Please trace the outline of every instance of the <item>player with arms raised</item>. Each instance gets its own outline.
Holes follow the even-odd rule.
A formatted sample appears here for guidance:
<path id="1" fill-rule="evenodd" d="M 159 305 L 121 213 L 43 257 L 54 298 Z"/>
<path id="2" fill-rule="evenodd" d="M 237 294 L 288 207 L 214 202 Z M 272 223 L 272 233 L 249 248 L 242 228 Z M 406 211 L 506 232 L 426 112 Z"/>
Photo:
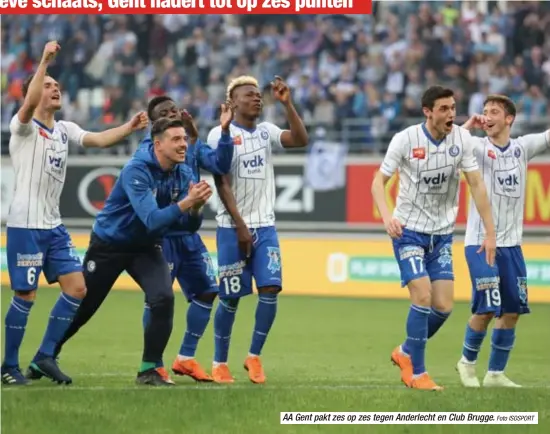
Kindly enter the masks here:
<path id="1" fill-rule="evenodd" d="M 61 220 L 59 202 L 65 179 L 69 144 L 87 147 L 107 147 L 115 144 L 138 129 L 142 129 L 148 124 L 145 113 L 138 114 L 127 124 L 99 133 L 86 132 L 74 123 L 54 120 L 55 113 L 61 109 L 61 93 L 58 83 L 47 75 L 47 67 L 61 48 L 55 40 L 46 44 L 41 61 L 35 73 L 23 86 L 24 102 L 10 123 L 10 138 L 9 149 L 16 176 L 16 186 L 7 221 L 7 259 L 11 285 L 15 293 L 5 319 L 5 353 L 1 371 L 3 384 L 22 385 L 29 383 L 19 369 L 19 349 L 22 342 L 29 314 L 34 302 L 40 274 L 43 270 L 48 283 L 59 282 L 62 292 L 50 315 L 48 326 L 41 345 L 30 366 L 28 374 L 32 377 L 45 376 L 59 383 L 70 383 L 71 379 L 61 372 L 53 356 L 55 346 L 62 337 L 86 293 L 80 260 L 74 249 L 71 239 Z"/>
<path id="2" fill-rule="evenodd" d="M 520 315 L 529 313 L 526 266 L 521 247 L 523 231 L 523 221 L 528 162 L 534 157 L 550 149 L 550 129 L 543 133 L 526 135 L 511 140 L 511 127 L 516 117 L 516 107 L 508 97 L 501 95 L 491 95 L 485 100 L 483 116 L 473 116 L 463 127 L 468 129 L 483 127 L 488 137 L 475 139 L 475 154 L 490 195 L 496 226 L 497 253 L 495 267 L 490 267 L 483 261 L 477 251 L 486 234 L 476 207 L 470 207 L 466 231 L 465 252 L 472 282 L 472 315 L 467 323 L 462 357 L 456 366 L 462 383 L 465 387 L 481 387 L 474 367 L 489 324 L 493 318 L 497 318 L 492 334 L 492 347 L 487 374 L 482 382 L 484 387 L 521 387 L 505 376 L 504 371 L 515 340 L 515 328 Z"/>
<path id="3" fill-rule="evenodd" d="M 449 316 L 453 305 L 452 235 L 457 218 L 460 170 L 464 173 L 488 234 L 479 250 L 485 250 L 487 263 L 493 264 L 495 252 L 495 235 L 488 196 L 473 153 L 472 138 L 468 131 L 454 124 L 456 109 L 453 91 L 439 86 L 432 86 L 426 90 L 422 98 L 422 107 L 426 119 L 424 123 L 412 126 L 396 134 L 391 141 L 380 169 L 373 180 L 372 193 L 388 233 L 393 241 L 394 252 L 400 268 L 402 285 L 407 285 L 410 293 L 411 305 L 406 325 L 407 338 L 404 344 L 394 350 L 391 356 L 393 363 L 400 367 L 402 380 L 408 387 L 425 390 L 442 390 L 428 375 L 425 366 L 425 350 L 427 339 L 434 335 Z M 384 189 L 386 184 L 398 169 L 400 175 L 399 192 L 393 216 L 389 212 Z"/>
<path id="4" fill-rule="evenodd" d="M 242 76 L 232 80 L 227 89 L 227 100 L 231 102 L 235 113 L 234 120 L 229 129 L 235 146 L 230 175 L 214 176 L 220 200 L 217 216 L 217 246 L 220 286 L 219 297 L 220 301 L 214 318 L 215 340 L 215 353 L 212 377 L 217 383 L 230 383 L 234 381 L 227 364 L 230 339 L 239 299 L 252 293 L 252 279 L 254 278 L 259 295 L 251 347 L 244 364 L 251 381 L 255 383 L 265 383 L 265 374 L 259 357 L 276 315 L 277 297 L 282 288 L 281 258 L 274 213 L 275 197 L 275 187 L 272 148 L 306 147 L 308 143 L 308 134 L 291 100 L 290 90 L 279 76 L 272 83 L 273 96 L 284 105 L 290 130 L 283 130 L 268 122 L 257 123 L 262 110 L 261 91 L 255 78 L 247 76 Z M 210 146 L 216 147 L 222 131 L 218 126 L 210 132 L 207 142 Z"/>

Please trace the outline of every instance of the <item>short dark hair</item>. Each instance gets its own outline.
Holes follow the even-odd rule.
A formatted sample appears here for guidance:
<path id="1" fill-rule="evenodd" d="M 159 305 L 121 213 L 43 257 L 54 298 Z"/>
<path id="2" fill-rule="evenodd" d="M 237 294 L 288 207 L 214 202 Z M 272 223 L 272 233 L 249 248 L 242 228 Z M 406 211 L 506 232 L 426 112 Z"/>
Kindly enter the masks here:
<path id="1" fill-rule="evenodd" d="M 166 101 L 173 101 L 173 99 L 167 95 L 161 95 L 153 98 L 149 101 L 147 109 L 147 114 L 149 119 L 152 120 L 153 118 L 153 112 L 156 106 Z"/>
<path id="2" fill-rule="evenodd" d="M 492 94 L 493 95 L 488 95 L 483 104 L 484 108 L 488 103 L 494 103 L 500 105 L 504 110 L 506 115 L 511 115 L 515 118 L 517 114 L 517 110 L 514 102 L 508 97 L 504 95 Z"/>
<path id="3" fill-rule="evenodd" d="M 422 104 L 422 108 L 427 108 L 433 110 L 436 101 L 443 98 L 448 98 L 454 96 L 454 92 L 452 89 L 443 87 L 444 86 L 435 85 L 437 86 L 432 86 L 427 89 L 422 96 L 421 102 Z"/>
<path id="4" fill-rule="evenodd" d="M 34 73 L 27 77 L 23 83 L 22 87 L 22 91 L 23 97 L 26 97 L 30 84 L 32 81 L 35 75 Z M 45 75 L 46 77 L 50 77 L 50 76 L 46 71 Z"/>
<path id="5" fill-rule="evenodd" d="M 161 135 L 166 131 L 171 128 L 179 127 L 184 128 L 184 124 L 182 120 L 178 119 L 161 118 L 154 122 L 151 131 L 151 136 L 153 139 Z"/>

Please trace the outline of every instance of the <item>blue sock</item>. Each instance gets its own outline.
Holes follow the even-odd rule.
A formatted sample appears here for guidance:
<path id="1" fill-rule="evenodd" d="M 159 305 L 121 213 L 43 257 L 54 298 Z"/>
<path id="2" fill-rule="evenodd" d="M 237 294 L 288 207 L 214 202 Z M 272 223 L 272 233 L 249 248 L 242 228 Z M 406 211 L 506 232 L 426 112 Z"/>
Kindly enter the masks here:
<path id="1" fill-rule="evenodd" d="M 262 293 L 264 294 L 259 294 L 255 317 L 255 325 L 249 354 L 260 355 L 268 334 L 275 320 L 277 309 L 277 298 L 278 294 L 270 293 Z"/>
<path id="2" fill-rule="evenodd" d="M 150 322 L 150 314 L 151 316 L 149 304 L 148 306 L 147 302 L 144 307 L 143 317 L 142 318 L 143 329 L 145 333 L 145 331 Z M 156 362 L 155 365 L 156 368 L 163 367 L 164 365 L 162 360 Z"/>
<path id="3" fill-rule="evenodd" d="M 464 358 L 471 362 L 476 362 L 481 346 L 486 335 L 486 331 L 476 331 L 471 328 L 469 323 L 466 328 L 465 337 L 463 347 L 463 353 Z"/>
<path id="4" fill-rule="evenodd" d="M 430 312 L 430 308 L 412 304 L 410 308 L 406 326 L 407 336 L 406 344 L 407 354 L 410 354 L 414 375 L 419 375 L 426 372 L 425 365 L 425 350 L 428 332 L 428 319 Z"/>
<path id="5" fill-rule="evenodd" d="M 199 340 L 202 336 L 209 322 L 213 305 L 205 302 L 193 300 L 187 311 L 187 327 L 179 353 L 179 355 L 189 357 L 194 357 Z"/>
<path id="6" fill-rule="evenodd" d="M 436 310 L 432 308 L 428 317 L 428 339 L 430 339 L 440 328 L 448 318 L 452 312 L 443 312 Z M 410 350 L 408 346 L 407 341 L 402 344 L 402 352 L 410 355 Z"/>
<path id="7" fill-rule="evenodd" d="M 19 351 L 24 335 L 30 311 L 34 303 L 31 301 L 27 301 L 21 298 L 14 296 L 5 318 L 5 352 L 3 365 L 10 367 L 19 367 Z"/>
<path id="8" fill-rule="evenodd" d="M 37 354 L 34 359 L 35 360 L 45 357 L 53 357 L 56 345 L 63 337 L 66 331 L 71 323 L 78 308 L 81 302 L 81 300 L 68 295 L 64 293 L 61 293 L 50 314 L 50 318 L 48 324 L 43 340 Z"/>
<path id="9" fill-rule="evenodd" d="M 505 369 L 509 358 L 510 352 L 513 347 L 515 339 L 515 328 L 510 329 L 493 329 L 492 338 L 492 348 L 489 361 L 489 371 L 494 372 L 503 372 Z"/>
<path id="10" fill-rule="evenodd" d="M 234 322 L 238 304 L 238 299 L 236 300 L 220 299 L 215 315 L 214 320 L 215 349 L 214 362 L 221 363 L 227 363 L 229 347 L 232 329 Z"/>
<path id="11" fill-rule="evenodd" d="M 429 315 L 428 320 L 428 340 L 437 333 L 437 332 L 449 317 L 452 312 L 443 312 L 436 310 L 432 308 Z"/>

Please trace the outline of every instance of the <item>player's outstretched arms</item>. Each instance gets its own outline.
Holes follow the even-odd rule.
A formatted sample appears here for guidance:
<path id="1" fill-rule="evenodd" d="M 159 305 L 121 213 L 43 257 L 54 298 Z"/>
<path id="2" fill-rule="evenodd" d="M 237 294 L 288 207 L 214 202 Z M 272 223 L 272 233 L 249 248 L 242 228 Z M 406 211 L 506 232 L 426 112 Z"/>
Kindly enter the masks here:
<path id="1" fill-rule="evenodd" d="M 379 211 L 383 221 L 386 231 L 391 238 L 400 238 L 402 234 L 402 230 L 404 226 L 400 222 L 400 221 L 392 216 L 389 210 L 386 200 L 385 187 L 387 183 L 391 178 L 380 171 L 378 171 L 373 180 L 371 188 L 373 199 Z"/>
<path id="2" fill-rule="evenodd" d="M 220 117 L 221 133 L 220 137 L 217 143 L 216 149 L 198 140 L 197 144 L 198 148 L 198 162 L 200 167 L 215 175 L 222 175 L 227 174 L 230 170 L 234 152 L 234 144 L 230 134 L 230 124 L 233 119 L 234 111 L 233 107 L 229 102 L 221 105 L 221 113 Z"/>
<path id="3" fill-rule="evenodd" d="M 131 120 L 121 126 L 106 130 L 102 132 L 88 133 L 84 136 L 82 145 L 85 147 L 108 148 L 118 143 L 128 136 L 137 131 L 142 130 L 148 125 L 148 121 L 147 114 L 142 111 L 133 116 Z"/>
<path id="4" fill-rule="evenodd" d="M 131 166 L 124 169 L 120 176 L 123 187 L 135 212 L 150 233 L 157 233 L 167 227 L 177 222 L 181 215 L 203 200 L 207 200 L 212 194 L 210 186 L 205 183 L 196 184 L 189 192 L 188 196 L 182 200 L 165 208 L 160 209 L 153 194 L 153 181 L 144 168 L 137 166 Z"/>
<path id="5" fill-rule="evenodd" d="M 284 148 L 295 148 L 306 147 L 309 142 L 309 137 L 307 131 L 303 122 L 296 110 L 291 98 L 291 94 L 289 86 L 279 76 L 275 76 L 275 80 L 271 83 L 273 96 L 277 101 L 281 102 L 285 109 L 286 113 L 286 117 L 290 127 L 290 130 L 284 130 L 281 135 L 281 143 Z"/>
<path id="6" fill-rule="evenodd" d="M 527 160 L 530 160 L 536 156 L 544 153 L 550 150 L 550 129 L 542 133 L 529 134 L 518 138 L 525 150 L 527 156 Z"/>
<path id="7" fill-rule="evenodd" d="M 55 41 L 50 41 L 45 46 L 41 60 L 35 73 L 30 83 L 23 103 L 17 114 L 19 121 L 23 124 L 28 124 L 32 119 L 35 110 L 39 104 L 42 96 L 44 85 L 44 81 L 48 66 L 55 57 L 60 48 L 59 44 Z"/>
<path id="8" fill-rule="evenodd" d="M 216 187 L 220 200 L 235 223 L 240 251 L 241 250 L 245 254 L 247 258 L 250 257 L 252 249 L 252 237 L 248 228 L 238 210 L 235 198 L 231 189 L 229 175 L 215 175 L 214 178 Z"/>

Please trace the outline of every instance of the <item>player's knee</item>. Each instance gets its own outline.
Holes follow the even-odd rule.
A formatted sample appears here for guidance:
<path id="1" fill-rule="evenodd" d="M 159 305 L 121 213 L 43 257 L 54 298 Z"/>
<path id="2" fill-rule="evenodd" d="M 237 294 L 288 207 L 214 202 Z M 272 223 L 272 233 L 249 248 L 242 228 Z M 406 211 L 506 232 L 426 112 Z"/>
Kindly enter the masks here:
<path id="1" fill-rule="evenodd" d="M 80 284 L 70 288 L 64 289 L 63 292 L 64 293 L 68 295 L 77 299 L 82 300 L 86 296 L 87 290 L 86 286 L 84 284 Z"/>
<path id="2" fill-rule="evenodd" d="M 36 290 L 26 291 L 20 291 L 14 290 L 14 295 L 19 298 L 29 302 L 34 302 L 36 298 Z"/>
<path id="3" fill-rule="evenodd" d="M 282 288 L 278 286 L 274 286 L 270 287 L 264 287 L 258 288 L 258 293 L 261 294 L 279 294 L 277 293 L 281 292 Z"/>
<path id="4" fill-rule="evenodd" d="M 514 328 L 517 323 L 519 319 L 519 314 L 517 313 L 506 313 L 499 317 L 497 321 L 497 326 L 500 328 Z"/>
<path id="5" fill-rule="evenodd" d="M 450 314 L 452 310 L 454 305 L 454 301 L 452 299 L 444 300 L 436 300 L 438 301 L 432 299 L 432 307 L 433 309 L 438 311 L 439 312 Z"/>
<path id="6" fill-rule="evenodd" d="M 156 312 L 164 312 L 168 313 L 174 310 L 174 303 L 175 305 L 174 295 L 172 291 L 166 291 L 157 294 L 150 298 L 148 303 L 151 313 Z"/>

